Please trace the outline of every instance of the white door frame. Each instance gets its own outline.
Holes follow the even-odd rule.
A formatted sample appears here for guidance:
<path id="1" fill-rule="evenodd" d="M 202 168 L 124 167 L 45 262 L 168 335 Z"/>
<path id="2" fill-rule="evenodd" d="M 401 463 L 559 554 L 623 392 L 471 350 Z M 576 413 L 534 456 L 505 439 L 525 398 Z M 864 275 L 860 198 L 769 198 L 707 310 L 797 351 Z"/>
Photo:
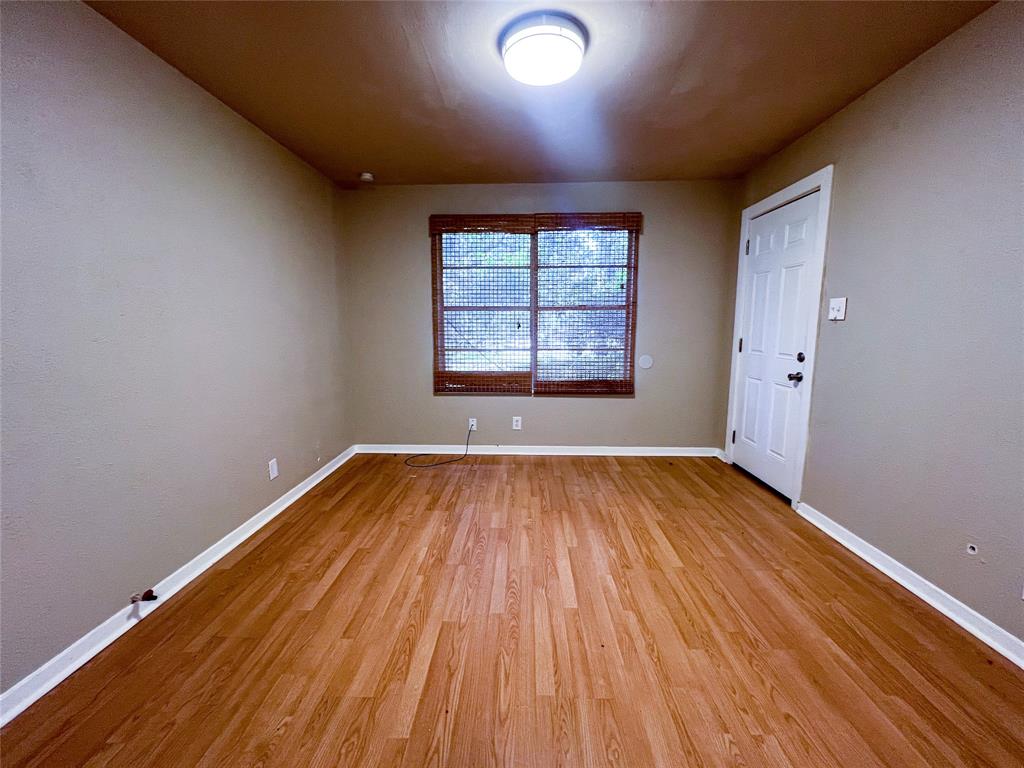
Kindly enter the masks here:
<path id="1" fill-rule="evenodd" d="M 728 461 L 732 463 L 734 449 L 731 437 L 736 424 L 739 389 L 738 341 L 741 333 L 743 276 L 748 258 L 747 245 L 752 220 L 762 215 L 815 192 L 819 192 L 816 235 L 809 265 L 811 278 L 818 281 L 818 312 L 808 320 L 806 353 L 811 361 L 811 375 L 802 382 L 805 394 L 802 400 L 801 422 L 809 427 L 810 408 L 814 376 L 817 365 L 816 349 L 821 308 L 821 295 L 824 284 L 824 262 L 831 197 L 833 166 L 829 165 L 743 210 L 741 222 L 741 235 L 738 253 L 738 268 L 732 351 L 725 452 Z M 805 434 L 796 453 L 796 479 L 792 501 L 794 507 L 800 501 L 809 435 Z"/>

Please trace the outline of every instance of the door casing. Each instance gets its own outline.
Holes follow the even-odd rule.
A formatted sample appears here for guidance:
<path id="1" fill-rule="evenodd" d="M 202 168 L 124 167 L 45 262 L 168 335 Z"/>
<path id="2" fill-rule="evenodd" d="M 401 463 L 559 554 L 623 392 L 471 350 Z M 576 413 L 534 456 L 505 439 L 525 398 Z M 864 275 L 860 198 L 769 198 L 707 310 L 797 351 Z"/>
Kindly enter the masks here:
<path id="1" fill-rule="evenodd" d="M 817 209 L 817 226 L 808 273 L 818 284 L 817 310 L 812 317 L 807 318 L 807 354 L 811 363 L 811 377 L 802 383 L 805 391 L 801 406 L 800 423 L 809 431 L 810 408 L 817 365 L 816 352 L 821 313 L 821 296 L 824 284 L 824 266 L 832 188 L 833 166 L 829 165 L 743 210 L 741 221 L 741 234 L 738 252 L 738 267 L 727 421 L 725 452 L 728 462 L 733 462 L 732 432 L 736 429 L 739 388 L 738 344 L 742 328 L 743 285 L 744 271 L 747 264 L 746 244 L 749 238 L 751 222 L 758 217 L 815 192 L 820 192 Z M 805 433 L 796 453 L 796 478 L 792 503 L 795 508 L 801 497 L 809 434 Z"/>

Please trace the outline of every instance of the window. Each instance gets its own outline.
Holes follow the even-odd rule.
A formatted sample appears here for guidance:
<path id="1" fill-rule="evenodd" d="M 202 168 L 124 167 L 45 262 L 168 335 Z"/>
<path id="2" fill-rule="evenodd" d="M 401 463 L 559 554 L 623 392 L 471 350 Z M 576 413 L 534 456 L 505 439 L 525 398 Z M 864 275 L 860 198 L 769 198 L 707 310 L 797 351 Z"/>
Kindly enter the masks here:
<path id="1" fill-rule="evenodd" d="M 432 244 L 435 353 L 434 394 L 633 395 L 633 352 L 635 332 L 637 256 L 642 217 L 640 213 L 601 213 L 488 216 L 431 216 L 430 225 Z"/>

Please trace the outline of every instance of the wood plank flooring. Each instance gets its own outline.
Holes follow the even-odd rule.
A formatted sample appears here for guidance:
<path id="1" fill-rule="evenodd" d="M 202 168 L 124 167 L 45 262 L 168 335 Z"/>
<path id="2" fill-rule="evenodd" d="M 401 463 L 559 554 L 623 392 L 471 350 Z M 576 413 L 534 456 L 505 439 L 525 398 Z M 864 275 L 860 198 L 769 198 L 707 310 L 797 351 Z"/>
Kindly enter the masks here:
<path id="1" fill-rule="evenodd" d="M 1024 673 L 805 523 L 784 502 L 734 468 L 712 459 L 520 457 L 478 457 L 437 469 L 407 469 L 398 456 L 357 456 L 254 537 L 8 726 L 0 735 L 3 766 L 446 766 L 472 768 L 487 766 L 837 766 L 1024 766 Z"/>

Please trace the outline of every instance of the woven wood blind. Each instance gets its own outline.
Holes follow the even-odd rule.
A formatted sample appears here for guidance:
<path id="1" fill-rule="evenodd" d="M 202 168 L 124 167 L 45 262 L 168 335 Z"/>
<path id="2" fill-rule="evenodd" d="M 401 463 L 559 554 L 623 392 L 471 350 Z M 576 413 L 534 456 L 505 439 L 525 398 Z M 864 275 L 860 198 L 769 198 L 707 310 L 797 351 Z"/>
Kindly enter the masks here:
<path id="1" fill-rule="evenodd" d="M 438 394 L 632 395 L 634 391 L 634 354 L 638 241 L 642 226 L 641 213 L 576 213 L 570 214 L 431 216 L 435 353 L 434 392 Z"/>

